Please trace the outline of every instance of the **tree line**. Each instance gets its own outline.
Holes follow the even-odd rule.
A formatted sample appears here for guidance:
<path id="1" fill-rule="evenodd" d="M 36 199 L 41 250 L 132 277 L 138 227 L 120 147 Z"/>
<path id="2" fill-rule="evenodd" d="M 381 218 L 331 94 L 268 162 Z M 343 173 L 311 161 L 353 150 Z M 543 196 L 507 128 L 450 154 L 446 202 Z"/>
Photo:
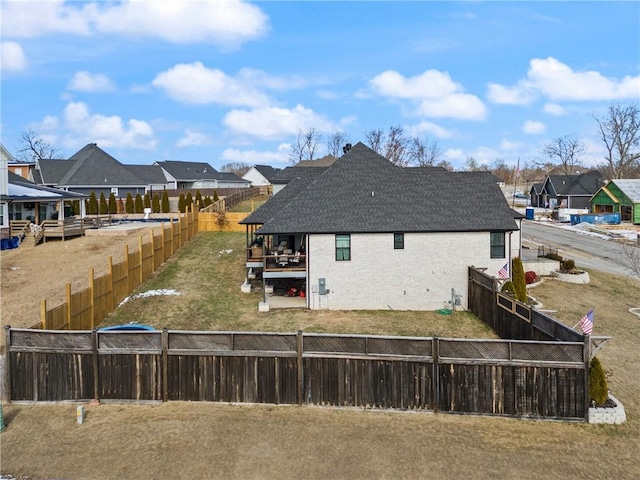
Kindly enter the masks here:
<path id="1" fill-rule="evenodd" d="M 89 197 L 85 202 L 86 213 L 92 215 L 123 214 L 144 213 L 145 208 L 150 208 L 152 213 L 171 213 L 170 204 L 167 192 L 164 190 L 161 198 L 156 192 L 152 198 L 148 192 L 143 195 L 139 193 L 134 196 L 129 192 L 124 200 L 121 198 L 116 198 L 113 192 L 106 198 L 102 191 L 98 200 L 94 191 L 92 191 Z M 214 191 L 213 199 L 209 196 L 202 197 L 200 190 L 197 190 L 194 198 L 190 192 L 180 194 L 178 201 L 178 211 L 183 214 L 195 204 L 201 208 L 211 205 L 219 200 L 217 191 Z M 80 205 L 78 200 L 72 203 L 72 210 L 74 215 L 80 215 Z"/>

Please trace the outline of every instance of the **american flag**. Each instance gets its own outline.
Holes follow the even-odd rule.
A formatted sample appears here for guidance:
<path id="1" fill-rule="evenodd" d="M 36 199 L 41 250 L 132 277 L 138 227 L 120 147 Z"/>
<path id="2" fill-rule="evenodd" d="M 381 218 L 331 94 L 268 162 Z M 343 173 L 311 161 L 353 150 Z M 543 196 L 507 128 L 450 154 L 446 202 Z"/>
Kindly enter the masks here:
<path id="1" fill-rule="evenodd" d="M 589 335 L 593 332 L 594 312 L 592 308 L 587 314 L 582 317 L 579 323 L 581 329 L 585 335 Z"/>
<path id="2" fill-rule="evenodd" d="M 498 275 L 501 278 L 508 278 L 509 276 L 508 266 L 508 262 L 499 270 Z"/>

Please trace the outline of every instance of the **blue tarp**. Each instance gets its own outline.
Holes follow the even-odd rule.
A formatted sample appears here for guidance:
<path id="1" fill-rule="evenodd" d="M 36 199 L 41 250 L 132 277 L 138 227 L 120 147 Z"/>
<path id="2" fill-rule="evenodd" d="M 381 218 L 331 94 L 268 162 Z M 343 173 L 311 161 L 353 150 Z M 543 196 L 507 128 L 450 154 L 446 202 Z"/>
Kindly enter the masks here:
<path id="1" fill-rule="evenodd" d="M 18 248 L 20 241 L 19 242 L 19 237 L 16 236 L 14 237 L 0 240 L 0 250 L 5 250 Z"/>
<path id="2" fill-rule="evenodd" d="M 571 214 L 571 225 L 575 225 L 580 223 L 601 224 L 614 224 L 616 225 L 621 223 L 620 214 L 618 213 L 606 213 L 604 214 Z"/>

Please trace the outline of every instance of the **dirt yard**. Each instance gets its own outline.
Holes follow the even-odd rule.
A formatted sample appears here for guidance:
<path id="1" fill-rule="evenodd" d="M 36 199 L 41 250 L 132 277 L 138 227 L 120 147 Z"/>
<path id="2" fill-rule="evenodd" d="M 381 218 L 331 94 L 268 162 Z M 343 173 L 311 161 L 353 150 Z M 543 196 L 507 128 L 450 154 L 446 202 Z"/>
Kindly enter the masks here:
<path id="1" fill-rule="evenodd" d="M 55 240 L 30 248 L 19 248 L 12 250 L 5 250 L 0 253 L 1 295 L 1 322 L 3 326 L 22 327 L 28 328 L 40 322 L 41 299 L 46 299 L 48 308 L 65 302 L 65 283 L 71 283 L 74 292 L 88 287 L 89 281 L 89 272 L 92 267 L 96 277 L 105 274 L 108 268 L 108 259 L 111 255 L 113 263 L 121 262 L 124 258 L 126 245 L 130 251 L 138 251 L 139 236 L 143 235 L 147 243 L 150 229 L 142 229 L 125 236 L 86 236 L 64 241 Z"/>

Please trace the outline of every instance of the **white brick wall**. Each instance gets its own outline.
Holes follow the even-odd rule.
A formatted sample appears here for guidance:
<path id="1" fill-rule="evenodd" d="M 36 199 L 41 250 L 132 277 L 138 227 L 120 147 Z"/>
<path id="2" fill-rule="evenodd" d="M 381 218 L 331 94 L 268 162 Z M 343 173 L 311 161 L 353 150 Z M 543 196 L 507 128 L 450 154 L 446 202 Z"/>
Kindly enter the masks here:
<path id="1" fill-rule="evenodd" d="M 444 307 L 446 301 L 451 300 L 452 287 L 461 298 L 462 306 L 467 307 L 467 290 L 468 266 L 486 267 L 489 274 L 497 275 L 497 271 L 506 263 L 506 259 L 490 259 L 490 234 L 486 232 L 476 233 L 404 233 L 404 250 L 393 250 L 393 233 L 375 234 L 351 234 L 351 261 L 335 261 L 335 234 L 309 235 L 307 249 L 309 262 L 308 275 L 309 306 L 313 309 L 345 309 L 437 310 Z M 329 294 L 324 296 L 314 293 L 319 278 L 325 278 Z"/>

